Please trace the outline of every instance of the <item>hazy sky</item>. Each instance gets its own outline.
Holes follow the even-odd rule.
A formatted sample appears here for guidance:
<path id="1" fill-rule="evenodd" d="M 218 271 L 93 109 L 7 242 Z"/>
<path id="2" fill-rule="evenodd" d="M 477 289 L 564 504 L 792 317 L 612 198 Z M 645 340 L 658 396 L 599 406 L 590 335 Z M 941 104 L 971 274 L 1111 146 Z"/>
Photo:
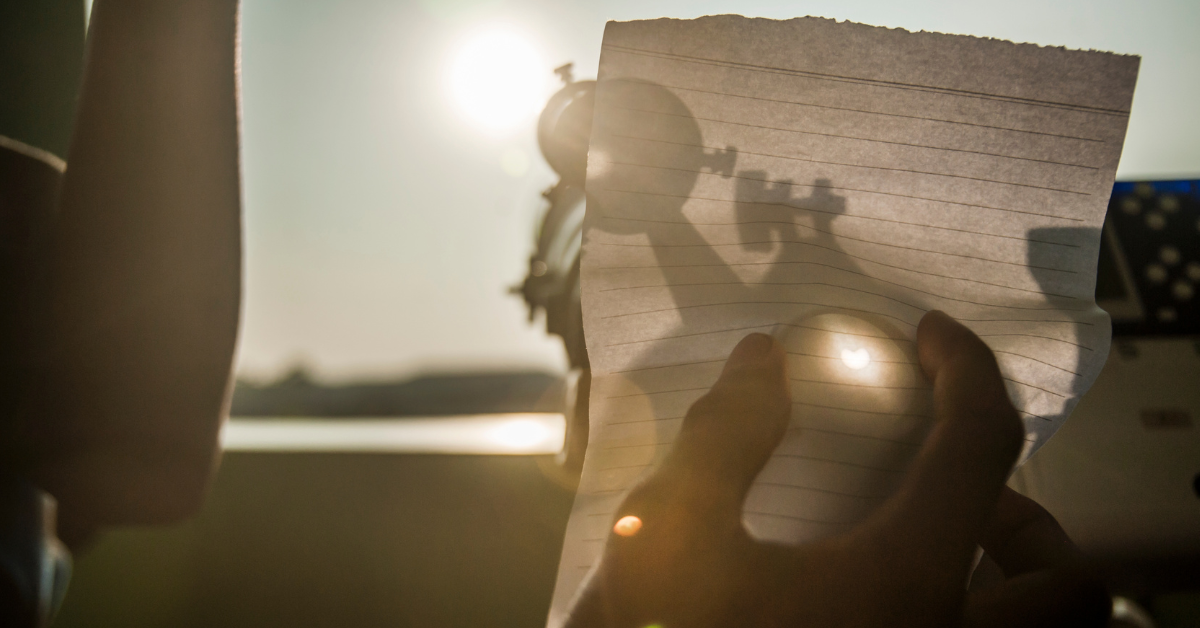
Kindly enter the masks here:
<path id="1" fill-rule="evenodd" d="M 533 366 L 560 370 L 565 363 L 559 344 L 527 322 L 524 303 L 507 292 L 523 278 L 538 214 L 545 208 L 539 192 L 557 179 L 537 153 L 532 116 L 507 133 L 488 132 L 471 123 L 456 107 L 446 83 L 453 59 L 475 32 L 498 28 L 524 36 L 541 57 L 548 80 L 553 67 L 573 60 L 578 78 L 594 78 L 605 21 L 729 13 L 780 18 L 815 15 L 909 29 L 989 36 L 1017 41 L 1141 54 L 1143 61 L 1119 177 L 1200 177 L 1200 37 L 1200 3 L 1193 0 L 942 2 L 912 0 L 792 2 L 491 0 L 243 0 L 243 52 L 244 160 L 247 239 L 246 291 L 238 368 L 242 374 L 266 379 L 301 361 L 327 379 L 395 376 L 430 368 Z"/>

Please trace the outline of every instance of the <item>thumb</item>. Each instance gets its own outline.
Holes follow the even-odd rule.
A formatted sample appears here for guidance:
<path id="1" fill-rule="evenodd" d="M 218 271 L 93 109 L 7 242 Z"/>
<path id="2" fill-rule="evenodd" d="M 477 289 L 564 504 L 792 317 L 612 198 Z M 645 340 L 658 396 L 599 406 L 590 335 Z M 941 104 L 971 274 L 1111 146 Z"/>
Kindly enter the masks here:
<path id="1" fill-rule="evenodd" d="M 724 509 L 740 518 L 741 506 L 752 483 L 786 432 L 791 410 L 791 399 L 786 370 L 786 354 L 772 337 L 764 334 L 750 334 L 736 346 L 726 363 L 721 375 L 710 391 L 689 409 L 672 450 L 664 461 L 656 479 L 673 486 L 671 492 L 695 505 Z"/>

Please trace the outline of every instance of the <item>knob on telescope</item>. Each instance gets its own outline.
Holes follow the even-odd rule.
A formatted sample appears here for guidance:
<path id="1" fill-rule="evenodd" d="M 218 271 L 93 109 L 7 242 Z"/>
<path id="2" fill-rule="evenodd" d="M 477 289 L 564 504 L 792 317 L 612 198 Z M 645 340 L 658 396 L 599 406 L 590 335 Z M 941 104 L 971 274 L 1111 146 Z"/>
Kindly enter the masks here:
<path id="1" fill-rule="evenodd" d="M 569 63 L 554 70 L 565 83 L 564 87 L 552 96 L 540 116 L 538 123 L 538 141 L 540 149 L 547 162 L 560 176 L 565 183 L 583 188 L 586 177 L 587 157 L 594 105 L 595 81 L 574 81 L 572 75 L 573 64 Z"/>

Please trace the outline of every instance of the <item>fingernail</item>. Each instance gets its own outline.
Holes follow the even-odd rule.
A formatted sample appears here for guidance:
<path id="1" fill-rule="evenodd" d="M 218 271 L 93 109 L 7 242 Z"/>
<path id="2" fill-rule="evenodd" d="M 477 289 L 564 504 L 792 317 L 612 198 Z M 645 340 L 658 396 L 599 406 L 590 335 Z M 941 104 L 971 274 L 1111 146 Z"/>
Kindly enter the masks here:
<path id="1" fill-rule="evenodd" d="M 727 362 L 727 366 L 735 368 L 761 363 L 770 353 L 774 343 L 773 338 L 765 334 L 755 333 L 747 336 L 735 347 Z"/>

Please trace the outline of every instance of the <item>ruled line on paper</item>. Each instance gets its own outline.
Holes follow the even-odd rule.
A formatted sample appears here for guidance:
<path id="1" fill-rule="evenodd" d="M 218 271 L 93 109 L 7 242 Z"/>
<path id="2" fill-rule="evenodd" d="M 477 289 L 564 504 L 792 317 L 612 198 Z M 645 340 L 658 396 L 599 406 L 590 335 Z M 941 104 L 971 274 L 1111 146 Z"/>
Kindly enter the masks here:
<path id="1" fill-rule="evenodd" d="M 792 324 L 778 323 L 726 329 L 720 329 L 677 336 L 668 336 L 610 344 L 605 347 L 645 344 L 665 340 L 699 336 L 713 335 L 757 329 L 768 329 L 778 327 L 793 327 L 817 330 L 851 336 L 861 335 L 826 329 L 806 327 Z M 976 334 L 981 337 L 999 337 L 1010 336 L 1031 337 L 1063 343 L 1091 351 L 1090 347 L 1059 338 L 1029 334 Z M 1082 376 L 1079 373 L 1027 355 L 993 348 L 993 353 L 1005 354 L 1030 360 L 1061 370 L 1076 376 Z M 886 339 L 893 342 L 910 343 L 915 341 L 908 339 L 891 339 L 884 336 L 865 336 L 868 337 Z M 796 354 L 832 360 L 840 359 L 835 357 L 810 354 Z M 670 368 L 677 365 L 665 365 L 658 367 L 651 367 L 637 370 L 649 370 L 659 368 Z M 721 359 L 691 364 L 708 364 L 723 362 Z M 623 373 L 631 371 L 618 371 L 614 373 Z"/>
<path id="2" fill-rule="evenodd" d="M 849 336 L 868 337 L 888 340 L 888 336 L 860 334 L 839 331 L 826 328 L 814 327 L 789 323 L 770 323 L 743 327 L 727 328 L 669 336 L 660 336 L 643 340 L 613 343 L 603 345 L 607 347 L 612 347 L 656 341 L 734 332 L 739 331 L 747 331 L 757 329 L 769 329 L 777 327 L 787 327 L 832 333 L 839 333 Z M 914 343 L 909 339 L 896 339 L 900 342 Z"/>
<path id="3" fill-rule="evenodd" d="M 903 246 L 841 234 L 797 223 L 782 223 L 799 228 L 836 236 L 839 240 L 846 240 L 901 250 L 939 255 L 1026 268 L 1032 267 L 1023 263 L 915 247 Z M 743 246 L 761 244 L 778 244 L 782 246 L 795 245 L 809 245 L 810 242 L 799 240 L 772 239 L 770 240 L 750 240 L 734 243 L 673 244 L 617 243 L 613 242 L 595 241 L 597 245 L 612 246 L 667 248 L 678 248 L 704 246 L 713 247 Z M 655 220 L 605 217 L 606 219 L 636 222 L 661 223 Z M 1039 269 L 1070 274 L 1079 274 L 1078 271 L 1048 267 L 1035 267 Z M 754 220 L 743 224 L 761 224 Z M 667 223 L 683 225 L 683 223 Z"/>
<path id="4" fill-rule="evenodd" d="M 918 311 L 922 314 L 930 309 L 923 305 L 911 303 L 885 294 L 827 282 L 762 282 L 755 285 L 764 286 L 819 286 L 851 291 L 882 298 Z M 739 285 L 732 282 L 708 282 L 706 283 L 675 283 L 667 285 L 635 286 L 611 288 L 603 290 L 607 292 L 636 290 L 643 290 L 658 289 L 664 287 L 691 287 L 706 286 Z M 1044 308 L 1020 306 L 990 306 L 1005 309 L 1014 309 L 1030 311 L 1073 311 L 1060 308 L 1048 307 Z M 947 298 L 947 299 L 979 306 L 989 306 L 990 304 Z"/>
<path id="5" fill-rule="evenodd" d="M 605 399 L 617 399 L 635 397 L 639 397 L 652 394 L 662 394 L 688 392 L 703 391 L 707 391 L 710 387 L 704 387 L 666 390 L 664 391 L 642 392 L 624 395 L 606 396 Z"/>
<path id="6" fill-rule="evenodd" d="M 832 138 L 900 146 L 919 149 L 977 155 L 981 156 L 1044 164 L 1093 170 L 1098 170 L 1099 166 L 1094 166 L 1036 158 L 992 153 L 978 150 L 927 145 L 830 133 L 824 133 L 764 125 L 759 125 L 724 119 L 708 118 L 700 116 L 689 116 L 693 120 L 765 130 Z M 673 117 L 679 117 L 679 115 L 665 112 L 632 108 L 623 108 L 629 111 L 633 111 Z"/>
<path id="7" fill-rule="evenodd" d="M 989 183 L 1086 196 L 1091 196 L 1090 192 L 1070 190 L 1029 184 L 961 175 L 950 173 L 930 172 L 899 168 L 818 160 L 810 157 L 798 157 L 767 153 L 763 153 L 739 150 L 739 155 L 750 155 L 766 157 L 791 161 L 865 169 L 878 170 L 961 179 L 985 183 Z M 608 136 L 647 142 L 716 150 L 724 149 L 727 147 L 671 141 L 655 138 L 609 133 Z"/>
<path id="8" fill-rule="evenodd" d="M 827 360 L 831 360 L 836 361 L 842 359 L 839 357 L 798 351 L 793 349 L 785 349 L 785 353 L 790 356 L 796 356 L 809 357 Z M 920 365 L 910 361 L 885 360 L 876 358 L 872 360 L 877 363 L 888 364 L 904 365 L 916 367 Z"/>
<path id="9" fill-rule="evenodd" d="M 1052 218 L 1074 222 L 1083 222 L 1083 219 L 1072 217 L 978 204 L 877 190 L 873 190 L 838 186 L 822 186 L 811 184 L 793 182 L 784 180 L 774 181 L 742 176 L 734 174 L 726 175 L 720 175 L 700 170 L 639 163 L 596 158 L 609 164 L 631 167 L 678 171 L 703 176 L 719 176 L 725 178 L 739 179 L 769 183 L 776 183 L 793 187 L 806 187 L 810 188 L 823 187 L 844 192 L 857 192 L 954 205 L 1048 218 Z"/>
<path id="10" fill-rule="evenodd" d="M 1077 377 L 1082 375 L 1076 371 L 1074 371 L 1027 355 L 993 348 L 992 353 L 997 354 L 1010 355 L 1039 363 L 1073 375 Z"/>
<path id="11" fill-rule="evenodd" d="M 899 387 L 874 384 L 861 384 L 790 378 L 789 381 L 795 381 L 808 382 L 834 386 L 845 386 L 869 388 L 879 390 L 923 390 L 927 387 Z M 706 391 L 711 387 L 705 387 L 656 391 L 645 391 L 626 395 L 604 396 L 605 400 L 641 397 L 655 395 L 702 391 Z M 1063 397 L 1062 393 L 1041 387 L 1009 377 L 1002 377 L 1003 381 L 1007 381 L 1015 384 L 1042 391 L 1052 395 Z M 805 405 L 840 410 L 900 416 L 904 414 L 878 412 L 873 412 L 842 407 L 822 406 L 797 402 L 797 405 Z M 606 425 L 617 425 L 633 423 L 672 420 L 678 419 L 683 417 L 669 417 L 664 419 L 651 419 L 635 421 L 624 423 L 610 423 Z M 841 358 L 809 354 L 788 352 L 788 355 L 797 355 L 837 361 Z M 902 362 L 875 360 L 880 363 L 905 364 L 915 367 L 920 366 L 909 362 Z M 1060 370 L 1066 370 L 1049 363 L 1033 360 Z M 1078 376 L 1076 372 L 1066 371 L 1072 374 Z M 910 415 L 927 417 L 931 415 Z M 1026 356 L 1019 356 L 1032 360 Z"/>
<path id="12" fill-rule="evenodd" d="M 940 299 L 973 305 L 992 308 L 1025 310 L 1030 311 L 1087 311 L 1082 309 L 1077 310 L 1053 307 L 1036 307 L 987 303 L 949 297 L 904 286 L 900 287 L 930 295 Z M 923 306 L 914 305 L 898 299 L 877 293 L 847 287 L 843 285 L 826 282 L 817 282 L 795 281 L 793 282 L 761 282 L 755 285 L 764 286 L 824 286 L 852 290 L 886 298 L 924 311 L 928 310 Z M 733 282 L 712 282 L 678 283 L 611 287 L 600 290 L 597 292 L 615 292 L 633 290 L 647 290 L 674 287 L 686 287 L 732 285 L 740 285 Z M 886 282 L 894 285 L 898 285 L 892 282 Z"/>
<path id="13" fill-rule="evenodd" d="M 881 312 L 812 301 L 784 300 L 765 301 L 757 300 L 731 301 L 689 305 L 608 315 L 597 317 L 603 319 L 625 318 L 635 316 L 699 308 L 706 308 L 733 305 L 778 305 L 785 306 L 806 305 L 823 307 L 865 314 L 870 314 L 891 319 L 902 324 L 915 328 L 917 323 Z M 1008 323 L 1068 324 L 1086 326 L 1094 325 L 1085 321 L 1050 319 L 973 319 L 959 317 L 956 319 L 961 322 Z M 909 306 L 921 310 L 922 314 L 926 310 Z"/>
<path id="14" fill-rule="evenodd" d="M 818 380 L 790 377 L 787 381 L 819 384 L 824 385 L 869 388 L 877 390 L 928 390 L 930 386 L 892 386 L 823 380 Z M 643 397 L 652 395 L 671 394 L 695 392 L 707 392 L 712 386 L 702 387 L 649 391 L 620 395 L 607 395 L 600 398 L 607 400 Z M 659 422 L 671 420 L 682 420 L 684 416 L 674 416 L 658 418 L 605 423 L 604 427 L 651 422 Z M 808 357 L 815 357 L 833 360 L 840 359 L 824 356 L 817 356 L 810 354 L 799 354 Z M 892 362 L 906 365 L 910 363 Z M 848 410 L 848 408 L 835 408 Z"/>
<path id="15" fill-rule="evenodd" d="M 661 336 L 639 340 L 606 344 L 605 347 L 612 347 L 632 345 L 665 340 L 679 339 L 689 337 L 712 335 L 760 329 L 772 329 L 780 327 L 785 327 L 831 333 L 854 337 L 863 337 L 883 339 L 899 343 L 915 344 L 915 340 L 904 338 L 889 338 L 889 336 L 861 334 L 825 328 L 807 326 L 793 323 L 770 323 L 749 326 L 729 328 L 722 328 L 686 334 L 667 336 Z M 982 337 L 1000 337 L 1011 336 L 1032 337 L 1064 343 L 1088 350 L 1093 350 L 1089 347 L 1063 339 L 1045 336 L 1026 334 L 976 334 Z M 993 348 L 993 353 L 1003 353 L 1025 358 L 1036 361 L 1040 361 L 1033 357 L 1018 353 Z M 1056 368 L 1062 368 L 1049 363 L 1041 362 Z M 1081 375 L 1074 371 L 1067 371 L 1077 375 Z"/>
<path id="16" fill-rule="evenodd" d="M 885 264 L 868 258 L 846 254 L 849 258 L 897 270 L 905 271 L 926 276 L 972 283 L 1043 296 L 1075 300 L 1081 300 L 1079 297 L 1026 289 L 1013 286 L 985 282 L 962 277 L 926 272 Z M 732 268 L 762 266 L 812 265 L 835 269 L 865 276 L 877 281 L 884 281 L 878 277 L 842 267 L 823 263 L 807 261 L 780 261 L 765 263 L 760 262 L 746 263 L 732 262 L 720 265 Z M 668 269 L 677 268 L 699 268 L 717 266 L 709 264 L 682 264 L 670 265 L 664 265 L 597 266 L 594 270 L 599 271 L 626 270 Z M 917 290 L 905 284 L 894 283 L 898 286 Z"/>
<path id="17" fill-rule="evenodd" d="M 812 301 L 799 301 L 795 300 L 781 301 L 739 300 L 732 301 L 691 305 L 632 312 L 598 317 L 604 319 L 624 318 L 641 315 L 694 309 L 699 308 L 707 308 L 734 305 L 774 305 L 789 306 L 806 305 L 824 307 L 864 314 L 872 314 L 888 318 L 905 325 L 915 328 L 917 324 L 888 314 L 857 308 L 853 308 Z"/>
<path id="18" fill-rule="evenodd" d="M 849 237 L 830 230 L 824 230 L 808 225 L 799 224 L 792 220 L 753 220 L 721 223 L 696 221 L 690 222 L 621 216 L 606 214 L 600 217 L 606 220 L 649 223 L 668 225 L 685 225 L 695 227 L 736 227 L 744 225 L 772 225 L 791 226 L 825 234 L 834 235 L 844 239 Z M 944 231 L 961 233 L 971 235 L 1027 242 L 1030 240 L 1014 236 L 1007 236 L 967 230 L 924 225 L 916 223 L 854 215 L 844 215 L 842 217 L 893 223 L 933 231 Z M 766 207 L 775 207 L 814 213 L 833 213 L 792 204 L 757 201 L 726 201 L 719 199 L 700 199 L 692 196 L 691 199 L 745 204 Z M 1053 242 L 1041 242 L 1045 244 L 1079 249 L 1079 245 Z M 856 240 L 876 244 L 887 244 L 863 239 Z M 744 242 L 740 244 L 755 244 L 748 242 Z M 603 190 L 612 192 L 616 190 Z"/>
<path id="19" fill-rule="evenodd" d="M 694 248 L 715 249 L 725 247 L 741 247 L 746 245 L 763 244 L 777 244 L 783 247 L 810 247 L 819 248 L 854 259 L 873 262 L 870 258 L 848 253 L 834 247 L 812 242 L 787 240 L 774 240 L 750 241 L 735 243 L 700 243 L 678 244 L 654 244 L 634 242 L 628 243 L 622 243 L 599 241 L 593 241 L 596 246 L 654 249 L 679 249 Z M 1030 266 L 1014 262 L 1007 262 L 963 255 L 916 249 L 908 247 L 891 247 L 900 249 L 909 248 L 915 252 L 922 252 L 985 262 L 1002 264 L 1017 267 L 1030 268 Z M 1076 271 L 1043 267 L 1036 267 L 1040 269 L 1067 274 L 1080 274 Z M 856 239 L 843 236 L 837 236 L 843 239 Z M 955 300 L 950 297 L 942 297 L 951 300 Z M 941 297 L 939 293 L 932 295 Z"/>
<path id="20" fill-rule="evenodd" d="M 627 47 L 613 44 L 602 44 L 602 48 L 618 50 L 623 52 L 683 60 L 696 63 L 703 63 L 763 72 L 786 74 L 829 80 L 859 83 L 891 88 L 941 92 L 956 96 L 1006 101 L 1035 106 L 1070 109 L 1088 112 L 1128 116 L 1129 110 L 1105 108 L 1027 98 L 1022 98 L 936 86 L 920 85 L 836 75 L 741 63 Z"/>
<path id="21" fill-rule="evenodd" d="M 724 364 L 725 358 L 693 362 L 671 364 L 658 366 L 652 366 L 630 369 L 612 371 L 612 374 L 626 374 L 636 372 L 674 368 L 682 366 L 689 366 L 707 364 Z"/>
<path id="22" fill-rule="evenodd" d="M 839 382 L 824 380 L 817 380 L 791 377 L 788 381 L 797 382 L 812 383 L 833 386 L 841 386 L 861 388 L 867 388 L 879 390 L 926 390 L 928 386 L 889 386 L 877 384 L 871 384 L 848 382 Z"/>
<path id="23" fill-rule="evenodd" d="M 1003 380 L 1022 386 L 1041 391 L 1060 398 L 1065 398 L 1068 396 L 1063 393 L 1022 381 L 1009 377 L 1004 377 Z"/>
<path id="24" fill-rule="evenodd" d="M 960 322 L 993 323 L 1024 323 L 1047 324 L 1067 324 L 1090 327 L 1095 326 L 1095 323 L 1081 320 L 1051 320 L 1029 319 L 974 319 L 962 317 L 955 317 Z"/>
<path id="25" fill-rule="evenodd" d="M 1048 132 L 991 125 L 962 121 L 860 109 L 831 105 L 784 100 L 719 91 L 706 90 L 667 83 L 659 83 L 664 87 L 674 90 L 700 93 L 752 100 L 762 102 L 770 102 L 805 107 L 809 107 L 874 115 L 910 119 L 920 121 L 950 124 L 1010 132 L 1037 135 L 1090 142 L 1104 143 L 1104 139 L 1067 135 Z M 619 81 L 623 79 L 612 79 Z"/>
<path id="26" fill-rule="evenodd" d="M 745 201 L 709 198 L 692 195 L 687 196 L 678 195 L 674 197 L 727 203 L 742 203 L 751 202 L 758 205 L 798 210 L 814 213 L 833 214 L 848 218 L 891 223 L 939 231 L 943 231 L 1026 242 L 1031 242 L 1073 248 L 1080 248 L 1078 244 L 1039 240 L 1014 236 L 907 221 L 857 214 L 846 214 L 788 203 L 756 201 Z M 673 223 L 669 221 L 656 221 L 671 224 L 689 224 L 697 226 L 732 226 L 744 224 L 773 224 L 778 223 L 791 224 L 786 221 L 744 221 L 720 223 L 705 222 Z M 654 195 L 646 192 L 610 189 L 600 189 L 596 191 Z M 605 218 L 627 219 L 627 217 L 604 215 Z M 650 222 L 656 222 L 649 219 L 641 219 Z M 832 186 L 827 186 L 831 189 L 839 189 Z M 826 187 L 810 185 L 807 187 Z"/>
<path id="27" fill-rule="evenodd" d="M 1058 338 L 1047 336 L 1043 336 L 1021 333 L 1023 334 L 999 334 L 993 333 L 991 334 L 977 334 L 980 338 L 987 337 L 1023 336 L 1050 340 L 1062 343 L 1070 344 L 1076 347 L 1091 351 L 1094 349 L 1085 345 Z"/>

